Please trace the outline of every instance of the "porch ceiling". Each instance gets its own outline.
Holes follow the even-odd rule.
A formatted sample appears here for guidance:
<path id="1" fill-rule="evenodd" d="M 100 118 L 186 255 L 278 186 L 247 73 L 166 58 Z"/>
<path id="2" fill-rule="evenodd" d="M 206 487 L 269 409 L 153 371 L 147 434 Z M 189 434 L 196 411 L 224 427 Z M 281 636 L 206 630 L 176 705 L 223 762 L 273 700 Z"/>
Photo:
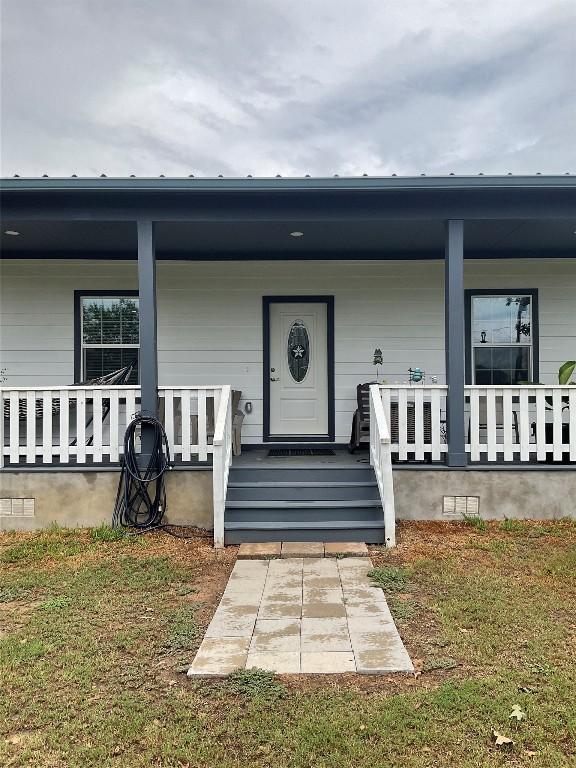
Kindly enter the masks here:
<path id="1" fill-rule="evenodd" d="M 444 240 L 443 222 L 439 220 L 397 221 L 390 220 L 316 221 L 279 220 L 269 221 L 158 222 L 156 226 L 156 246 L 158 259 L 197 259 L 226 258 L 231 259 L 308 258 L 443 258 Z M 2 220 L 2 257 L 49 258 L 61 257 L 118 258 L 136 258 L 136 226 L 130 222 L 51 221 L 44 220 Z M 465 227 L 465 250 L 468 258 L 515 257 L 576 257 L 576 217 L 573 219 L 541 220 L 467 221 Z M 11 230 L 19 232 L 20 236 L 11 236 L 4 233 Z M 301 231 L 304 236 L 292 237 L 290 232 Z"/>
<path id="2" fill-rule="evenodd" d="M 2 208 L 1 244 L 3 256 L 66 256 L 135 258 L 136 254 L 136 220 L 156 221 L 156 250 L 159 258 L 198 259 L 225 258 L 443 258 L 445 219 L 465 220 L 465 248 L 467 257 L 522 256 L 576 256 L 576 176 L 487 177 L 480 175 L 475 177 L 392 177 L 269 179 L 210 179 L 18 178 L 1 180 Z M 22 233 L 16 237 L 4 234 L 8 229 Z M 293 231 L 303 232 L 303 237 L 291 237 Z"/>

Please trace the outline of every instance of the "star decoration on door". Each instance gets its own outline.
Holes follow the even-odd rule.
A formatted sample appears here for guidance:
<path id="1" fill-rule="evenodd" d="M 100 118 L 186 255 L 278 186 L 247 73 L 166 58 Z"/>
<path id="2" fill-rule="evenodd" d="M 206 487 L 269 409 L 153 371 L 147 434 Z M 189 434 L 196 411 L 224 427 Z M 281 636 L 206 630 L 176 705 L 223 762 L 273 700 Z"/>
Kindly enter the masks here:
<path id="1" fill-rule="evenodd" d="M 297 346 L 292 348 L 292 353 L 293 357 L 299 359 L 303 358 L 305 351 L 305 349 L 300 345 Z"/>

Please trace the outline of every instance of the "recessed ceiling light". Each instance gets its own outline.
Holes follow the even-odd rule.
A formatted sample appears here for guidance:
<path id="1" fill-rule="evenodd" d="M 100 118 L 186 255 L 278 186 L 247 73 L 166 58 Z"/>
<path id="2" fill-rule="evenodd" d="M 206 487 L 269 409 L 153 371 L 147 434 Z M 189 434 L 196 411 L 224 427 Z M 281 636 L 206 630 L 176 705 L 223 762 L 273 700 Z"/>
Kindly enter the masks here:
<path id="1" fill-rule="evenodd" d="M 19 236 L 21 233 L 19 231 L 13 230 L 5 230 L 4 234 L 8 235 L 9 236 Z"/>
<path id="2" fill-rule="evenodd" d="M 299 231 L 293 231 L 289 234 L 293 237 L 298 238 L 303 236 L 304 234 L 303 232 Z"/>

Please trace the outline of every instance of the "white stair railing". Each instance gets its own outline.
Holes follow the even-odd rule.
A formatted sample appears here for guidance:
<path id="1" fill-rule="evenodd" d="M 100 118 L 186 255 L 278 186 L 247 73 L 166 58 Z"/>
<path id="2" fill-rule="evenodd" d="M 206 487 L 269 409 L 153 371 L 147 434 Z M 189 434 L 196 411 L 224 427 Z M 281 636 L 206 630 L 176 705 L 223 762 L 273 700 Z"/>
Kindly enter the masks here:
<path id="1" fill-rule="evenodd" d="M 412 459 L 416 461 L 441 461 L 448 449 L 445 438 L 446 428 L 446 401 L 448 390 L 446 385 L 430 384 L 401 384 L 399 385 L 380 385 L 381 396 L 391 437 L 391 449 L 394 457 L 403 462 Z"/>
<path id="2" fill-rule="evenodd" d="M 213 443 L 213 490 L 214 544 L 215 548 L 222 548 L 224 544 L 224 517 L 229 470 L 232 460 L 232 404 L 231 389 L 230 385 L 224 385 L 221 390 L 219 401 L 215 409 L 216 416 Z"/>
<path id="3" fill-rule="evenodd" d="M 391 438 L 379 385 L 370 385 L 370 460 L 375 472 L 384 513 L 384 534 L 386 547 L 392 547 L 396 546 L 395 533 L 395 510 L 391 452 Z"/>

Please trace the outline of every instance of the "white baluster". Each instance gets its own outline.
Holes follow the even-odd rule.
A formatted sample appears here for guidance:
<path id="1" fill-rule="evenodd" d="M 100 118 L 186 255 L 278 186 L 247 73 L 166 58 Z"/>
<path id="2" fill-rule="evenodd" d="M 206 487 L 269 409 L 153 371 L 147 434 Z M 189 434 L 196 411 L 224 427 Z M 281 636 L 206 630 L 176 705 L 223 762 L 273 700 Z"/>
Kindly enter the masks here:
<path id="1" fill-rule="evenodd" d="M 102 401 L 102 391 L 95 388 L 92 393 L 93 405 L 92 432 L 92 447 L 93 461 L 99 464 L 102 460 L 102 418 L 103 414 Z"/>
<path id="2" fill-rule="evenodd" d="M 203 388 L 198 390 L 198 460 L 202 462 L 207 461 L 207 426 L 206 403 L 206 389 Z M 214 416 L 214 420 L 216 420 L 218 411 L 215 409 Z"/>
<path id="3" fill-rule="evenodd" d="M 415 431 L 414 439 L 415 441 L 415 459 L 421 462 L 424 458 L 424 451 L 423 447 L 424 443 L 424 426 L 423 389 L 417 386 L 414 390 L 414 409 Z"/>
<path id="4" fill-rule="evenodd" d="M 519 392 L 519 405 L 520 409 L 519 420 L 520 444 L 520 458 L 522 462 L 528 462 L 530 457 L 530 434 L 529 411 L 529 387 L 520 387 Z"/>
<path id="5" fill-rule="evenodd" d="M 476 462 L 480 461 L 480 439 L 479 416 L 479 403 L 480 393 L 477 388 L 474 388 L 469 391 L 470 397 L 470 457 L 472 462 Z"/>
<path id="6" fill-rule="evenodd" d="M 9 396 L 10 398 L 10 441 L 9 448 L 10 464 L 18 464 L 20 460 L 20 431 L 19 408 L 19 392 L 15 391 L 11 391 Z"/>
<path id="7" fill-rule="evenodd" d="M 59 421 L 59 443 L 58 447 L 59 455 L 59 459 L 61 463 L 69 463 L 69 457 L 70 432 L 69 427 L 69 391 L 64 389 L 59 391 L 58 395 L 60 400 Z"/>
<path id="8" fill-rule="evenodd" d="M 407 429 L 407 393 L 406 389 L 400 389 L 398 392 L 398 421 L 399 443 L 399 450 L 398 452 L 399 460 L 406 461 L 408 452 L 407 447 L 408 440 Z"/>
<path id="9" fill-rule="evenodd" d="M 165 405 L 164 412 L 165 429 L 171 453 L 173 458 L 176 458 L 175 453 L 174 417 L 174 392 L 170 389 L 166 389 L 164 392 L 164 401 Z"/>
<path id="10" fill-rule="evenodd" d="M 137 408 L 136 403 L 136 394 L 137 394 L 135 390 L 130 389 L 126 391 L 126 421 L 125 428 L 129 425 L 134 418 L 136 413 Z"/>
<path id="11" fill-rule="evenodd" d="M 36 394 L 32 391 L 27 391 L 26 400 L 26 463 L 34 463 L 36 458 Z"/>
<path id="12" fill-rule="evenodd" d="M 115 389 L 109 391 L 110 402 L 109 425 L 109 447 L 110 463 L 117 463 L 119 459 L 119 443 L 120 439 L 119 430 L 119 403 L 120 391 Z"/>
<path id="13" fill-rule="evenodd" d="M 80 389 L 76 391 L 76 462 L 82 464 L 86 462 L 86 398 L 85 391 Z"/>
<path id="14" fill-rule="evenodd" d="M 2 469 L 4 465 L 5 445 L 5 432 L 4 428 L 5 422 L 4 414 L 5 394 L 1 388 L 0 391 L 0 469 Z"/>
<path id="15" fill-rule="evenodd" d="M 569 442 L 570 461 L 576 461 L 576 387 L 568 387 L 568 403 L 569 425 L 570 444 Z"/>
<path id="16" fill-rule="evenodd" d="M 513 420 L 513 397 L 511 389 L 505 386 L 502 391 L 503 409 L 503 430 L 504 452 L 504 462 L 514 461 L 514 443 Z"/>
<path id="17" fill-rule="evenodd" d="M 545 461 L 546 457 L 546 410 L 546 390 L 542 389 L 536 389 L 536 443 L 537 461 Z"/>
<path id="18" fill-rule="evenodd" d="M 52 442 L 52 394 L 48 391 L 44 391 L 42 399 L 42 459 L 43 463 L 52 463 L 52 453 L 53 449 Z"/>
<path id="19" fill-rule="evenodd" d="M 438 461 L 441 457 L 440 447 L 441 443 L 440 418 L 441 413 L 440 396 L 440 392 L 436 389 L 432 389 L 430 394 L 431 406 L 431 419 L 432 461 Z"/>
<path id="20" fill-rule="evenodd" d="M 486 404 L 487 438 L 487 459 L 491 462 L 496 461 L 497 457 L 496 426 L 496 394 L 494 389 L 486 389 Z"/>
<path id="21" fill-rule="evenodd" d="M 182 420 L 182 462 L 190 462 L 191 458 L 191 405 L 190 401 L 191 393 L 189 389 L 183 389 L 181 402 Z"/>
<path id="22" fill-rule="evenodd" d="M 381 397 L 384 411 L 388 426 L 391 425 L 391 393 L 389 389 L 383 388 L 381 391 Z M 398 448 L 398 444 L 394 445 L 391 444 L 391 451 L 396 452 Z"/>
<path id="23" fill-rule="evenodd" d="M 554 388 L 552 396 L 553 412 L 553 457 L 554 461 L 562 461 L 562 448 L 563 443 L 562 426 L 562 393 L 558 388 Z"/>

